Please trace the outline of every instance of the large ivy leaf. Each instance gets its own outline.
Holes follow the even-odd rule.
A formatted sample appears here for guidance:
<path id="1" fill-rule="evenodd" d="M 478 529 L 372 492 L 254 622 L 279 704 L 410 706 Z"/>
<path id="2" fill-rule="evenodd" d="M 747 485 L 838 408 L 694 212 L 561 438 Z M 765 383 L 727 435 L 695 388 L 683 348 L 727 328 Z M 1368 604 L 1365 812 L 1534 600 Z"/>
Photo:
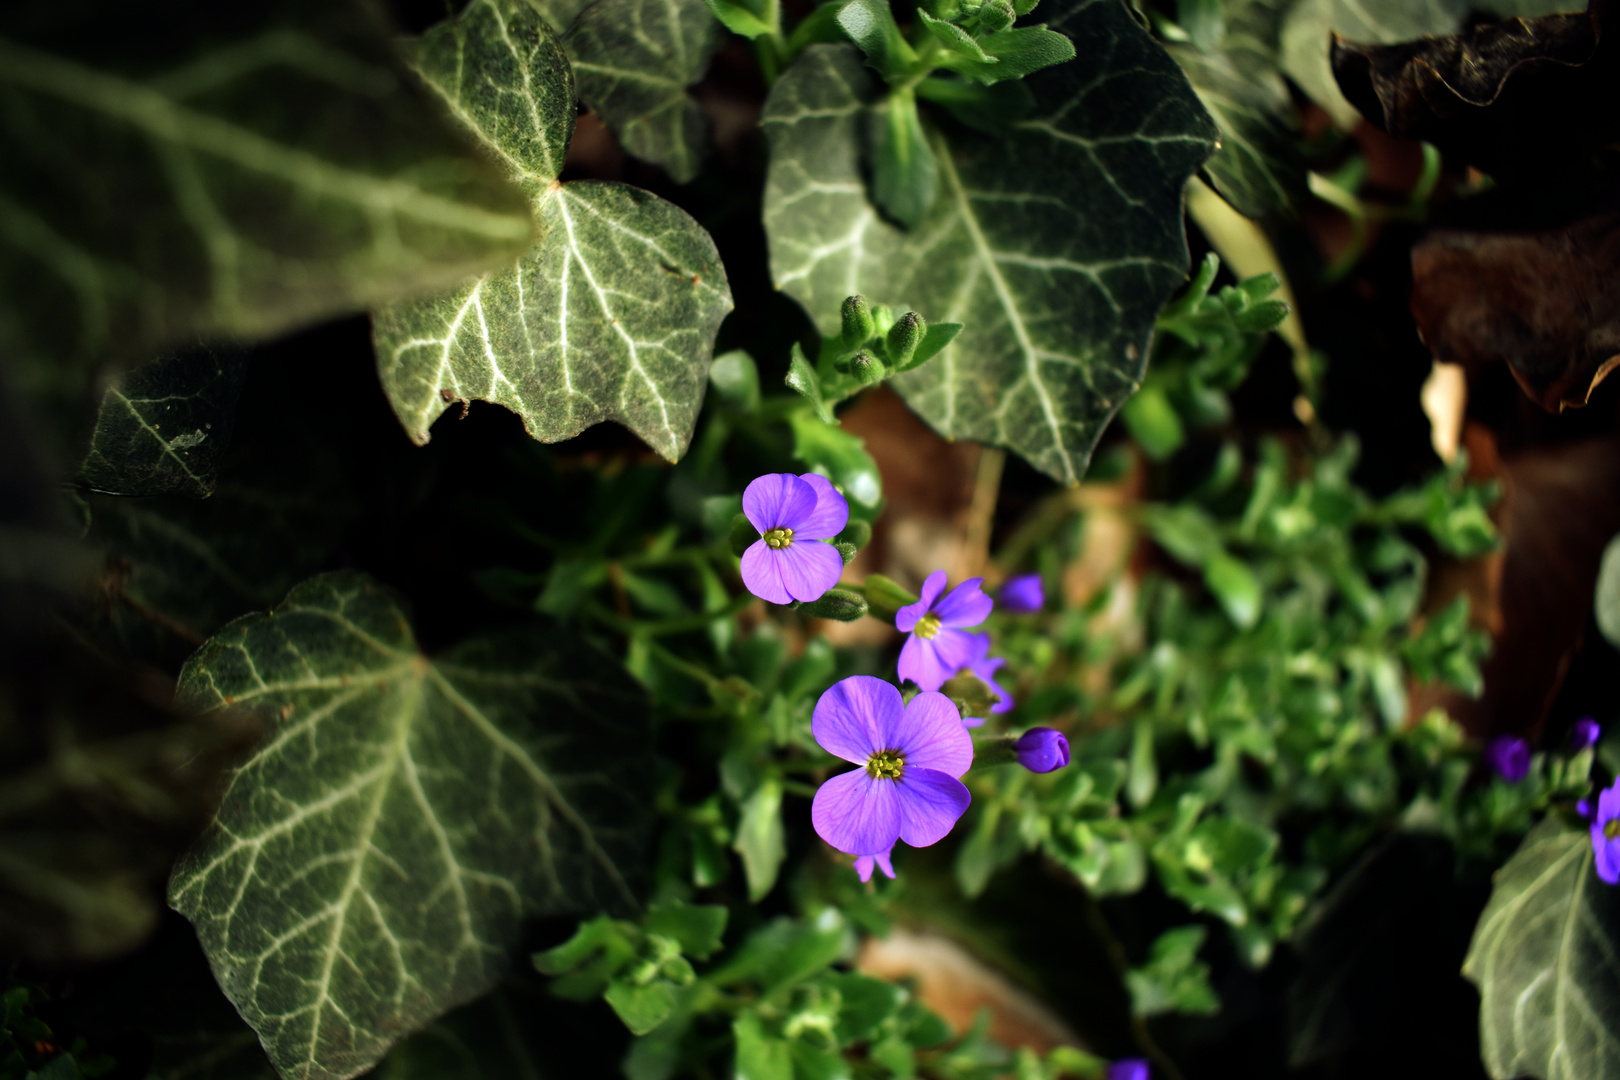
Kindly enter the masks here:
<path id="1" fill-rule="evenodd" d="M 171 881 L 170 902 L 194 922 L 217 978 L 282 1075 L 298 1079 L 351 1077 L 374 1065 L 394 1042 L 495 984 L 524 915 L 632 907 L 646 792 L 647 702 L 620 668 L 604 655 L 550 632 L 523 628 L 470 641 L 431 661 L 419 651 L 398 598 L 363 574 L 343 573 L 314 578 L 296 588 L 276 610 L 236 620 L 197 652 L 182 673 L 177 701 L 201 711 L 248 704 L 279 720 L 279 729 L 233 779 L 216 824 L 178 864 Z"/>
<path id="2" fill-rule="evenodd" d="M 707 143 L 707 115 L 686 89 L 701 78 L 720 42 L 720 25 L 702 0 L 597 0 L 581 13 L 566 41 L 581 99 L 601 116 L 629 154 L 662 166 L 676 182 L 684 183 L 696 178 Z"/>
<path id="3" fill-rule="evenodd" d="M 0 341 L 17 356 L 57 361 L 149 356 L 167 344 L 203 335 L 266 335 L 321 317 L 448 285 L 524 249 L 532 231 L 519 194 L 446 123 L 397 61 L 390 37 L 365 5 L 342 0 L 217 4 L 186 0 L 157 7 L 96 0 L 83 4 L 7 5 L 0 19 L 0 270 Z"/>
<path id="4" fill-rule="evenodd" d="M 1545 1080 L 1598 1080 L 1620 1076 L 1620 890 L 1598 879 L 1587 829 L 1572 829 L 1553 816 L 1531 830 L 1513 857 L 1496 874 L 1492 896 L 1478 922 L 1463 971 L 1480 989 L 1480 1047 L 1488 1072 L 1498 1080 L 1530 1075 Z"/>
<path id="5" fill-rule="evenodd" d="M 878 87 L 850 46 L 811 46 L 776 84 L 762 118 L 773 148 L 764 209 L 774 280 L 811 314 L 824 334 L 837 333 L 841 298 L 853 292 L 967 327 L 939 357 L 895 382 L 907 402 L 944 435 L 1008 446 L 1057 479 L 1080 477 L 1103 426 L 1139 384 L 1155 314 L 1186 272 L 1187 254 L 1181 219 L 1181 186 L 1214 147 L 1216 131 L 1178 67 L 1115 0 L 1072 0 L 1049 12 L 1050 26 L 1072 38 L 1079 57 L 1025 80 L 1037 100 L 1033 112 L 1001 139 L 955 130 L 937 140 L 941 194 L 918 228 L 906 233 L 882 221 L 867 198 L 862 175 L 861 132 Z"/>
<path id="6" fill-rule="evenodd" d="M 539 13 L 520 0 L 478 0 L 460 18 L 431 31 L 415 54 L 419 71 L 530 193 L 544 238 L 513 265 L 432 300 L 391 305 L 373 315 L 380 376 L 391 403 L 414 442 L 426 443 L 431 424 L 451 403 L 475 398 L 502 404 L 520 414 L 530 434 L 544 442 L 565 439 L 602 420 L 618 420 L 672 461 L 686 450 L 701 402 L 715 335 L 733 301 L 713 239 L 684 212 L 651 194 L 625 185 L 585 181 L 563 185 L 555 182 L 572 127 L 574 100 L 568 61 Z M 462 56 L 478 55 L 480 79 L 465 79 Z"/>
<path id="7" fill-rule="evenodd" d="M 247 373 L 247 351 L 206 345 L 170 354 L 130 372 L 104 393 L 88 453 L 81 467 L 81 478 L 91 490 L 115 495 L 144 496 L 174 494 L 201 497 L 211 494 L 216 484 L 216 471 L 231 437 L 236 402 Z"/>

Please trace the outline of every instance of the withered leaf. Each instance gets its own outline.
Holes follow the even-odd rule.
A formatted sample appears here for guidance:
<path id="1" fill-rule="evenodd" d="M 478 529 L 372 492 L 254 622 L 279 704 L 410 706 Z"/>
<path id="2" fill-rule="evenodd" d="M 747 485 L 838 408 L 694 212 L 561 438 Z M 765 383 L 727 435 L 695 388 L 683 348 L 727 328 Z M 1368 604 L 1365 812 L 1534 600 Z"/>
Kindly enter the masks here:
<path id="1" fill-rule="evenodd" d="M 1430 141 L 1451 157 L 1473 164 L 1502 182 L 1555 176 L 1590 159 L 1594 150 L 1612 143 L 1620 128 L 1615 110 L 1607 107 L 1620 89 L 1620 44 L 1603 38 L 1604 14 L 1610 0 L 1593 0 L 1590 11 L 1525 18 L 1510 18 L 1446 36 L 1427 36 L 1393 45 L 1357 44 L 1336 38 L 1331 49 L 1334 74 L 1344 95 L 1370 120 L 1394 136 Z"/>
<path id="2" fill-rule="evenodd" d="M 1522 232 L 1432 230 L 1413 249 L 1411 311 L 1436 360 L 1467 365 L 1505 359 L 1524 392 L 1550 412 L 1585 404 L 1593 388 L 1620 362 L 1620 214 L 1608 213 L 1556 229 Z"/>

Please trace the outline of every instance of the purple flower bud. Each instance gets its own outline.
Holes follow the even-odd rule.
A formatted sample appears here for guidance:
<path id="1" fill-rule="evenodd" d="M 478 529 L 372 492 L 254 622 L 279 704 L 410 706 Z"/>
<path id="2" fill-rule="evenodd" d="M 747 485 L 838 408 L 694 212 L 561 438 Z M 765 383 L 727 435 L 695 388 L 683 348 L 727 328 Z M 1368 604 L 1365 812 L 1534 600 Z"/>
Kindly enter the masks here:
<path id="1" fill-rule="evenodd" d="M 1151 1072 L 1148 1062 L 1141 1058 L 1130 1058 L 1117 1060 L 1109 1065 L 1106 1075 L 1106 1080 L 1150 1080 Z"/>
<path id="2" fill-rule="evenodd" d="M 1596 815 L 1590 826 L 1590 838 L 1594 850 L 1597 873 L 1602 880 L 1611 885 L 1620 883 L 1620 779 L 1615 784 L 1599 793 Z"/>
<path id="3" fill-rule="evenodd" d="M 1577 720 L 1573 726 L 1571 736 L 1571 744 L 1576 751 L 1595 745 L 1599 738 L 1601 733 L 1600 725 L 1591 717 L 1585 717 Z"/>
<path id="4" fill-rule="evenodd" d="M 1530 751 L 1527 742 L 1520 737 L 1504 735 L 1493 739 L 1486 747 L 1484 756 L 1488 765 L 1504 779 L 1511 783 L 1516 783 L 1524 779 L 1529 769 Z"/>
<path id="5" fill-rule="evenodd" d="M 1070 760 L 1070 749 L 1066 736 L 1057 730 L 1044 727 L 1035 727 L 1026 732 L 1013 745 L 1019 763 L 1032 772 L 1047 773 L 1067 765 Z"/>
<path id="6" fill-rule="evenodd" d="M 1003 611 L 1014 614 L 1024 614 L 1038 612 L 1044 607 L 1044 592 L 1041 575 L 1032 573 L 1013 576 L 1004 583 L 999 594 L 999 602 Z"/>
<path id="7" fill-rule="evenodd" d="M 1590 818 L 1593 812 L 1590 800 L 1586 798 L 1581 798 L 1577 803 L 1575 808 L 1577 813 L 1584 818 Z"/>

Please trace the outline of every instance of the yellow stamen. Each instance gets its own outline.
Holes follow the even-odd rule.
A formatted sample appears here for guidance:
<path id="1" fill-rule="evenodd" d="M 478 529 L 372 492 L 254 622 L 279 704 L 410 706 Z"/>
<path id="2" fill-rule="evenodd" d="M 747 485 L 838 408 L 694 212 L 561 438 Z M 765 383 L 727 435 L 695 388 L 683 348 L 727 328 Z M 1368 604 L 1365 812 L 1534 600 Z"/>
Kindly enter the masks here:
<path id="1" fill-rule="evenodd" d="M 793 539 L 793 529 L 784 527 L 767 530 L 762 536 L 770 549 L 784 549 L 792 545 Z"/>
<path id="2" fill-rule="evenodd" d="M 882 778 L 897 780 L 904 774 L 904 756 L 897 750 L 886 749 L 878 752 L 870 757 L 866 767 L 869 776 L 875 779 Z"/>
<path id="3" fill-rule="evenodd" d="M 1604 825 L 1603 832 L 1605 839 L 1609 840 L 1613 840 L 1620 836 L 1620 818 L 1610 820 Z"/>
<path id="4" fill-rule="evenodd" d="M 938 634 L 941 628 L 941 620 L 933 614 L 928 614 L 919 619 L 913 630 L 916 636 L 925 640 L 930 640 Z"/>

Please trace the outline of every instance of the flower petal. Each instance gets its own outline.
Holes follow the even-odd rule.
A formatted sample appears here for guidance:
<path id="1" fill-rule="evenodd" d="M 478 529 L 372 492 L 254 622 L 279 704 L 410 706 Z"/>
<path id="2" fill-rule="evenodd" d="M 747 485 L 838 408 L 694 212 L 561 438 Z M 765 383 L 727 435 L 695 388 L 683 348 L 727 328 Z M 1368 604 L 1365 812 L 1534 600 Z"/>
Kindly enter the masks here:
<path id="1" fill-rule="evenodd" d="M 904 707 L 900 691 L 887 681 L 869 676 L 850 676 L 836 683 L 821 695 L 812 715 L 812 734 L 818 744 L 829 753 L 863 767 L 870 757 L 880 750 L 893 748 L 883 742 L 885 732 L 892 728 L 899 719 Z"/>
<path id="2" fill-rule="evenodd" d="M 1590 835 L 1595 857 L 1597 873 L 1602 880 L 1611 885 L 1620 883 L 1620 864 L 1616 858 L 1616 843 L 1608 840 L 1604 835 L 1602 826 L 1594 822 L 1590 827 Z"/>
<path id="3" fill-rule="evenodd" d="M 1000 699 L 990 708 L 992 713 L 999 714 L 1009 711 L 1015 706 L 1015 701 L 1008 691 L 999 684 L 995 677 L 997 670 L 1006 663 L 1005 658 L 982 658 L 967 665 L 976 677 L 990 686 Z"/>
<path id="4" fill-rule="evenodd" d="M 793 599 L 783 582 L 783 568 L 782 551 L 770 549 L 762 538 L 754 543 L 744 552 L 740 562 L 740 570 L 745 587 L 754 595 L 771 603 L 786 604 Z"/>
<path id="5" fill-rule="evenodd" d="M 947 835 L 969 806 L 972 799 L 966 787 L 957 779 L 932 769 L 909 769 L 896 784 L 899 789 L 897 803 L 902 816 L 898 835 L 908 844 L 917 847 L 931 846 Z"/>
<path id="6" fill-rule="evenodd" d="M 854 867 L 859 876 L 861 882 L 865 883 L 871 879 L 874 866 L 879 867 L 888 878 L 892 879 L 896 877 L 891 860 L 892 849 L 871 855 L 865 855 L 857 857 L 854 862 Z"/>
<path id="7" fill-rule="evenodd" d="M 750 482 L 742 497 L 743 510 L 750 523 L 762 534 L 770 529 L 788 525 L 790 521 L 807 517 L 813 512 L 816 501 L 816 490 L 797 476 L 785 473 L 763 475 Z"/>
<path id="8" fill-rule="evenodd" d="M 913 634 L 906 640 L 899 658 L 897 672 L 902 681 L 908 680 L 925 690 L 936 690 L 956 672 L 956 668 L 943 666 L 938 657 L 934 640 L 924 640 Z"/>
<path id="9" fill-rule="evenodd" d="M 1596 822 L 1605 823 L 1620 816 L 1620 779 L 1614 784 L 1601 791 L 1598 796 Z"/>
<path id="10" fill-rule="evenodd" d="M 935 606 L 933 613 L 948 627 L 967 627 L 979 625 L 988 617 L 993 608 L 993 600 L 981 590 L 983 578 L 970 578 L 960 584 Z"/>
<path id="11" fill-rule="evenodd" d="M 812 803 L 812 823 L 819 837 L 838 850 L 857 855 L 875 854 L 890 848 L 900 834 L 904 815 L 901 808 L 899 781 L 871 778 L 861 767 L 828 779 L 818 790 Z M 924 807 L 925 822 L 933 822 L 943 811 L 929 815 Z M 926 805 L 931 806 L 940 800 L 936 797 Z"/>
<path id="12" fill-rule="evenodd" d="M 831 544 L 820 540 L 795 540 L 789 546 L 777 551 L 782 583 L 794 599 L 804 602 L 817 600 L 836 584 L 842 575 L 844 564 L 841 556 Z"/>
<path id="13" fill-rule="evenodd" d="M 812 487 L 816 495 L 816 502 L 811 512 L 799 519 L 783 523 L 793 529 L 796 538 L 823 540 L 837 536 L 847 526 L 849 515 L 848 503 L 827 478 L 815 473 L 801 474 L 800 479 Z"/>
<path id="14" fill-rule="evenodd" d="M 895 626 L 903 632 L 910 633 L 923 615 L 927 614 L 946 584 L 946 574 L 944 570 L 936 570 L 927 577 L 922 587 L 919 602 L 900 608 L 896 615 Z"/>
<path id="15" fill-rule="evenodd" d="M 973 758 L 973 740 L 962 723 L 959 709 L 944 694 L 925 691 L 914 696 L 899 714 L 889 718 L 889 725 L 881 734 L 886 746 L 896 748 L 904 755 L 907 775 L 914 769 L 935 770 L 952 777 L 960 777 L 970 768 Z"/>

